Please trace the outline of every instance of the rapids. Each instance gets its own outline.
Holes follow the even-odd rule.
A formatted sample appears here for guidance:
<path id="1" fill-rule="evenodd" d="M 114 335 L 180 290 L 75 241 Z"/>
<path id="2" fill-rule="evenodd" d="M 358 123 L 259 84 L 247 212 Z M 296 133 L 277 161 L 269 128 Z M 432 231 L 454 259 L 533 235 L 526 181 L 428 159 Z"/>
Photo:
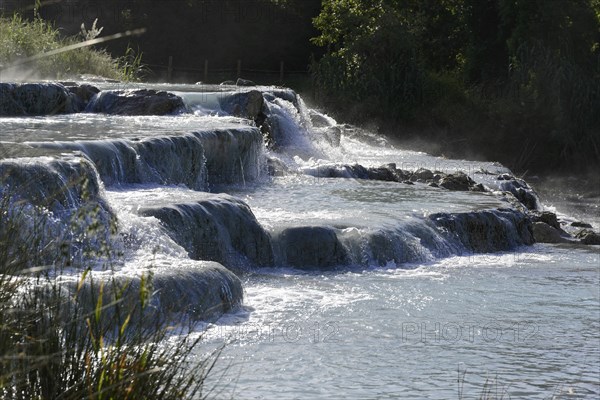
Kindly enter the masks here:
<path id="1" fill-rule="evenodd" d="M 16 97 L 0 108 L 0 191 L 23 216 L 23 237 L 43 218 L 51 237 L 78 238 L 74 256 L 83 264 L 92 262 L 101 275 L 103 262 L 84 250 L 107 243 L 120 254 L 111 261 L 119 279 L 131 279 L 134 287 L 142 271 L 153 271 L 157 293 L 153 300 L 158 313 L 186 313 L 195 320 L 209 347 L 227 340 L 223 360 L 230 368 L 211 384 L 239 398 L 383 398 L 457 398 L 457 380 L 463 367 L 465 396 L 477 396 L 489 372 L 513 397 L 544 398 L 557 391 L 572 399 L 599 396 L 600 353 L 599 258 L 598 246 L 582 246 L 566 231 L 560 233 L 570 245 L 535 244 L 533 225 L 545 217 L 542 211 L 555 211 L 563 223 L 569 223 L 568 210 L 549 208 L 530 185 L 497 163 L 447 159 L 397 148 L 374 133 L 336 121 L 319 110 L 309 108 L 298 94 L 284 88 L 177 85 L 129 85 L 102 83 L 86 107 L 69 86 L 50 84 L 52 97 L 71 102 L 56 114 Z M 76 230 L 74 221 L 101 222 L 93 239 Z M 595 230 L 600 228 L 597 203 L 585 216 Z M 67 283 L 73 281 L 67 269 L 61 278 Z"/>

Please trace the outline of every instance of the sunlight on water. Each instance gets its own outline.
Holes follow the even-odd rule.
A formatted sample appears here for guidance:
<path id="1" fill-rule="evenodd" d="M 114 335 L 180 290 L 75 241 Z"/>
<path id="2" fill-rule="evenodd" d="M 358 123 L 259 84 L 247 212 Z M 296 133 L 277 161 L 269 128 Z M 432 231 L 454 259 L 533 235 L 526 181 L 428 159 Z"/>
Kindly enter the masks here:
<path id="1" fill-rule="evenodd" d="M 154 270 L 160 282 L 158 310 L 178 313 L 200 302 L 209 282 L 200 271 L 208 268 L 222 284 L 228 276 L 219 265 L 189 258 L 199 248 L 210 246 L 211 261 L 256 260 L 261 237 L 271 257 L 241 275 L 245 292 L 243 305 L 215 321 L 198 323 L 194 335 L 202 338 L 196 358 L 226 344 L 208 385 L 217 388 L 222 398 L 262 399 L 331 398 L 459 398 L 457 382 L 463 381 L 465 398 L 478 398 L 487 382 L 507 390 L 511 398 L 597 398 L 600 394 L 600 251 L 599 246 L 524 244 L 523 232 L 517 231 L 519 213 L 488 211 L 514 207 L 501 195 L 498 175 L 511 172 L 497 163 L 450 160 L 393 147 L 377 134 L 350 126 L 309 108 L 290 90 L 269 87 L 239 88 L 155 84 L 153 88 L 178 92 L 186 103 L 186 112 L 169 116 L 114 116 L 83 114 L 0 119 L 0 155 L 2 168 L 47 169 L 63 186 L 73 178 L 100 179 L 98 199 L 120 221 L 117 242 L 125 256 L 117 267 L 122 277 L 138 279 L 141 271 Z M 462 172 L 490 189 L 486 192 L 451 191 L 421 183 L 321 177 L 319 170 L 357 164 L 373 168 L 390 163 L 407 172 L 423 168 L 444 173 Z M 243 95 L 255 89 L 264 93 L 260 111 L 269 115 L 271 128 L 267 135 L 251 120 L 233 117 L 225 106 L 242 104 Z M 203 212 L 193 224 L 177 220 L 181 211 L 171 220 L 143 214 L 145 208 L 157 209 L 190 203 Z M 580 200 L 578 218 L 586 218 L 598 229 L 597 200 Z M 294 259 L 330 259 L 335 249 L 346 252 L 321 269 L 292 264 Z M 267 176 L 266 157 L 282 160 L 287 171 L 276 177 Z M 75 188 L 69 186 L 63 211 L 81 206 Z M 569 215 L 562 202 L 547 202 L 545 208 Z M 285 238 L 295 233 L 303 242 L 285 246 Z M 103 84 L 101 89 L 123 89 L 119 84 Z M 165 345 L 177 342 L 178 329 Z M 221 249 L 214 239 L 230 241 Z M 34 159 L 16 159 L 27 155 L 44 155 Z M 41 190 L 55 182 L 38 182 Z M 240 202 L 218 193 L 235 196 Z"/>

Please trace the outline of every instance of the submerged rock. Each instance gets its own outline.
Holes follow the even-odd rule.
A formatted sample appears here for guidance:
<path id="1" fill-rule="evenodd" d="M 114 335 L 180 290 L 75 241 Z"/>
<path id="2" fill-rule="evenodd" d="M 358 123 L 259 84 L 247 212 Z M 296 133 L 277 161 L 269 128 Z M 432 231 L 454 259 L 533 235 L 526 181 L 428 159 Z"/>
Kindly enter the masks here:
<path id="1" fill-rule="evenodd" d="M 257 221 L 249 206 L 241 200 L 225 194 L 211 194 L 194 203 L 168 205 L 161 207 L 151 207 L 140 209 L 140 214 L 144 216 L 152 216 L 158 218 L 166 228 L 169 236 L 186 250 L 191 259 L 217 261 L 232 269 L 241 270 L 253 266 L 273 266 L 273 253 L 270 236 Z"/>
<path id="2" fill-rule="evenodd" d="M 294 227 L 285 229 L 273 235 L 273 244 L 276 255 L 276 260 L 278 265 L 285 265 L 300 269 L 312 270 L 319 269 L 328 269 L 347 264 L 349 260 L 349 256 L 346 250 L 339 240 L 333 228 L 325 227 L 308 226 L 306 227 Z"/>
<path id="3" fill-rule="evenodd" d="M 96 95 L 86 108 L 87 112 L 103 113 L 115 115 L 165 115 L 177 113 L 185 109 L 184 103 L 181 97 L 169 92 L 146 89 L 137 89 L 135 90 L 116 90 L 102 91 Z"/>

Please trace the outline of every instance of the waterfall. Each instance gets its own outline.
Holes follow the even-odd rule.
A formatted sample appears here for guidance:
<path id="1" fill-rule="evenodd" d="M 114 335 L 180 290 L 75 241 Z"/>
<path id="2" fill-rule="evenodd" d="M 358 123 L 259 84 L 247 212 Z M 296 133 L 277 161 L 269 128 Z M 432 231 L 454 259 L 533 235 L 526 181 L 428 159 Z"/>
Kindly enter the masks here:
<path id="1" fill-rule="evenodd" d="M 167 92 L 134 87 L 128 90 L 90 90 L 86 114 L 13 119 L 7 125 L 19 149 L 43 155 L 0 160 L 0 193 L 10 204 L 9 209 L 22 211 L 20 234 L 23 241 L 36 224 L 41 225 L 43 260 L 55 263 L 58 246 L 66 241 L 73 244 L 64 259 L 77 260 L 82 265 L 91 260 L 100 272 L 111 255 L 90 255 L 89 249 L 109 246 L 121 255 L 113 266 L 121 280 L 130 279 L 134 290 L 144 272 L 152 271 L 157 292 L 152 301 L 159 313 L 190 313 L 201 319 L 224 312 L 241 303 L 244 294 L 237 275 L 261 268 L 289 267 L 304 270 L 336 270 L 349 268 L 402 267 L 418 265 L 450 256 L 509 250 L 534 243 L 529 211 L 542 208 L 532 188 L 498 164 L 445 160 L 421 153 L 398 150 L 376 135 L 336 121 L 325 114 L 308 108 L 300 96 L 288 89 L 257 87 L 235 91 L 219 88 L 197 93 L 195 87 L 179 87 L 180 91 Z M 18 140 L 22 127 L 47 121 L 77 131 L 65 136 L 58 127 L 32 141 L 30 135 Z M 76 96 L 61 87 L 50 86 L 62 96 Z M 80 134 L 91 122 L 97 125 L 92 132 Z M 94 235 L 84 233 L 93 224 Z M 69 283 L 68 273 L 60 278 Z M 115 117 L 121 114 L 143 117 Z"/>

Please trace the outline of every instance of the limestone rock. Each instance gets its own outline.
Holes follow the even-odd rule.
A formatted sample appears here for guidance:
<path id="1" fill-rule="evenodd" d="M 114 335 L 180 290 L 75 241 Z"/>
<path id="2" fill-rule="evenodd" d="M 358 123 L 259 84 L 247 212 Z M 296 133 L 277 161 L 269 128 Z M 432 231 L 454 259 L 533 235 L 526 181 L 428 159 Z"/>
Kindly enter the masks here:
<path id="1" fill-rule="evenodd" d="M 580 221 L 575 221 L 571 223 L 572 228 L 573 227 L 580 228 L 586 228 L 591 229 L 592 227 L 592 225 L 591 224 Z"/>
<path id="2" fill-rule="evenodd" d="M 485 210 L 466 213 L 440 213 L 429 215 L 430 220 L 436 225 L 454 237 L 470 251 L 478 252 L 486 252 L 508 250 L 520 245 L 529 245 L 534 243 L 530 220 L 524 213 L 511 209 L 499 209 L 495 210 Z"/>
<path id="3" fill-rule="evenodd" d="M 580 240 L 581 243 L 588 245 L 600 245 L 600 234 L 597 233 L 589 229 L 585 229 L 577 233 L 575 237 Z"/>
<path id="4" fill-rule="evenodd" d="M 178 96 L 169 92 L 146 89 L 139 89 L 137 90 L 117 90 L 103 91 L 97 94 L 87 107 L 85 111 L 90 112 L 103 113 L 117 115 L 164 115 L 173 114 L 181 111 L 185 108 L 183 100 Z"/>
<path id="5" fill-rule="evenodd" d="M 558 221 L 556 214 L 548 211 L 541 212 L 531 212 L 532 218 L 532 222 L 542 222 L 560 231 L 562 231 L 561 225 Z"/>
<path id="6" fill-rule="evenodd" d="M 210 194 L 203 199 L 193 203 L 167 205 L 163 207 L 151 207 L 142 209 L 140 213 L 145 216 L 152 216 L 158 218 L 166 228 L 169 236 L 188 251 L 190 258 L 197 260 L 217 261 L 229 268 L 236 270 L 245 269 L 249 266 L 273 266 L 273 255 L 270 237 L 257 221 L 249 206 L 241 200 L 225 194 L 216 195 Z"/>
<path id="7" fill-rule="evenodd" d="M 570 241 L 561 235 L 561 232 L 553 227 L 543 222 L 533 222 L 533 231 L 534 237 L 536 242 L 541 243 L 566 243 Z"/>
<path id="8" fill-rule="evenodd" d="M 76 111 L 74 105 L 76 103 L 75 96 L 67 91 L 65 87 L 58 83 L 30 83 L 20 84 L 0 83 L 0 116 L 46 115 L 70 113 Z"/>
<path id="9" fill-rule="evenodd" d="M 256 82 L 255 84 L 253 81 L 240 78 L 238 78 L 235 84 L 237 85 L 235 86 L 246 86 L 244 87 L 252 86 L 256 86 Z"/>
<path id="10" fill-rule="evenodd" d="M 224 96 L 219 99 L 221 107 L 226 113 L 233 116 L 256 120 L 260 117 L 263 111 L 264 100 L 263 95 L 259 90 L 251 90 L 246 92 L 237 92 L 230 95 Z"/>
<path id="11" fill-rule="evenodd" d="M 75 98 L 74 109 L 76 112 L 80 112 L 84 110 L 87 106 L 94 96 L 100 92 L 100 90 L 94 86 L 87 84 L 83 84 L 79 85 L 75 84 L 70 84 L 66 81 L 65 86 L 69 93 L 73 94 Z"/>
<path id="12" fill-rule="evenodd" d="M 497 179 L 501 182 L 499 186 L 500 190 L 510 192 L 529 210 L 536 210 L 540 209 L 540 202 L 537 194 L 524 180 L 516 178 L 507 174 L 502 174 Z"/>
<path id="13" fill-rule="evenodd" d="M 347 263 L 349 258 L 346 250 L 338 239 L 334 228 L 324 227 L 308 226 L 306 227 L 294 227 L 285 229 L 277 234 L 273 238 L 274 247 L 281 260 L 282 264 L 298 268 L 311 270 L 318 269 L 330 269 Z"/>
<path id="14" fill-rule="evenodd" d="M 454 174 L 449 174 L 442 178 L 439 183 L 439 186 L 447 189 L 453 191 L 467 191 L 476 184 L 470 177 L 465 174 L 461 172 L 458 172 Z"/>

